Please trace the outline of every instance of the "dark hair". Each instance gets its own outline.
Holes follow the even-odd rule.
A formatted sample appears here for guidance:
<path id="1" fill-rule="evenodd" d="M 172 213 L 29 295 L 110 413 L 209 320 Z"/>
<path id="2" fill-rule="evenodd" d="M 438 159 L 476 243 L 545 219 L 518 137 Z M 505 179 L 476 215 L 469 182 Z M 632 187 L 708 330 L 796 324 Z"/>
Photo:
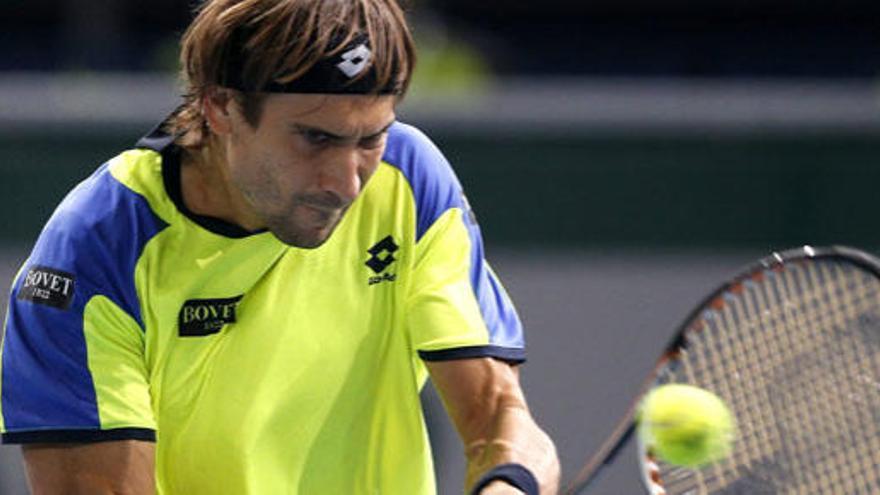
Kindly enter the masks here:
<path id="1" fill-rule="evenodd" d="M 201 6 L 196 17 L 183 36 L 181 43 L 181 78 L 185 88 L 184 101 L 165 126 L 181 146 L 200 147 L 209 133 L 202 109 L 202 101 L 212 87 L 222 86 L 230 52 L 237 49 L 246 54 L 239 78 L 250 87 L 261 88 L 271 83 L 286 84 L 301 77 L 322 60 L 335 55 L 359 36 L 367 36 L 372 54 L 369 64 L 375 78 L 375 93 L 391 85 L 399 88 L 398 94 L 403 95 L 408 87 L 415 62 L 415 49 L 402 9 L 395 0 L 207 0 Z M 265 93 L 247 91 L 234 93 L 248 124 L 257 126 Z"/>

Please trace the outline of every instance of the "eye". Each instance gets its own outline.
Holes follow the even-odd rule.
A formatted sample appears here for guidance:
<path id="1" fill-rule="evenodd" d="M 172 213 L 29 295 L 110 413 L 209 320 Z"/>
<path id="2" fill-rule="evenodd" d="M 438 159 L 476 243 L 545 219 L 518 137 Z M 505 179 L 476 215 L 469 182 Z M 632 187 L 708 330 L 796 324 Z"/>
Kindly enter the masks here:
<path id="1" fill-rule="evenodd" d="M 332 141 L 332 137 L 326 133 L 316 130 L 307 129 L 300 132 L 300 134 L 308 144 L 315 146 L 323 146 L 328 144 Z"/>
<path id="2" fill-rule="evenodd" d="M 366 149 L 373 149 L 381 147 L 387 134 L 388 133 L 384 131 L 377 134 L 367 136 L 363 138 L 359 141 L 359 147 Z"/>

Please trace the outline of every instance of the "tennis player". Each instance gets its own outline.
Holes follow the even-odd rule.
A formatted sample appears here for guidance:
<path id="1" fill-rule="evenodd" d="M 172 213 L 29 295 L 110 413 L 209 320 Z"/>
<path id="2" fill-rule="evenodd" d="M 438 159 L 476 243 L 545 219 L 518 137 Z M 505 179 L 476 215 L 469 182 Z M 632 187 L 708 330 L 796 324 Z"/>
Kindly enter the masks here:
<path id="1" fill-rule="evenodd" d="M 431 455 L 418 393 L 430 375 L 465 445 L 468 493 L 555 493 L 560 472 L 553 443 L 531 417 L 518 381 L 517 365 L 525 360 L 521 324 L 504 290 L 484 259 L 480 230 L 449 164 L 424 133 L 395 119 L 395 107 L 405 93 L 414 63 L 414 48 L 403 15 L 394 0 L 208 0 L 183 37 L 181 59 L 187 92 L 180 108 L 137 145 L 105 163 L 66 197 L 49 221 L 14 282 L 3 342 L 0 423 L 3 442 L 22 444 L 31 489 L 37 494 L 428 494 L 436 492 Z"/>

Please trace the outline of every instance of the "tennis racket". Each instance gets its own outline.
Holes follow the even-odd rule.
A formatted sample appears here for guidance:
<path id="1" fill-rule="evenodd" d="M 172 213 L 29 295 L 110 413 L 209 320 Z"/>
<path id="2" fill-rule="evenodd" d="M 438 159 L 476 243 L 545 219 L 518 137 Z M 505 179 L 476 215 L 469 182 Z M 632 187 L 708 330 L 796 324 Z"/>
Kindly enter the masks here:
<path id="1" fill-rule="evenodd" d="M 720 461 L 697 469 L 678 468 L 656 459 L 648 445 L 638 444 L 640 470 L 647 492 L 653 495 L 752 494 L 880 494 L 880 260 L 856 249 L 841 247 L 814 248 L 805 247 L 775 254 L 759 261 L 713 291 L 685 320 L 648 377 L 640 393 L 609 438 L 578 474 L 564 493 L 574 495 L 590 485 L 603 466 L 608 465 L 633 435 L 639 399 L 652 388 L 667 383 L 687 383 L 711 390 L 725 400 L 736 418 L 737 430 L 731 455 Z"/>

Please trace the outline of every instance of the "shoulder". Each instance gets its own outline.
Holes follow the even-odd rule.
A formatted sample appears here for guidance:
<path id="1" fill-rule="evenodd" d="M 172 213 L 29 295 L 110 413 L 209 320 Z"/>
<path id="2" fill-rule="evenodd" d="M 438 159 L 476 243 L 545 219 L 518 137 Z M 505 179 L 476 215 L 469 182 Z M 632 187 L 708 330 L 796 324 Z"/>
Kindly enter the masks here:
<path id="1" fill-rule="evenodd" d="M 154 212 L 147 199 L 117 177 L 129 178 L 129 170 L 138 167 L 150 151 L 134 150 L 122 154 L 99 167 L 93 174 L 75 187 L 58 206 L 41 233 L 38 245 L 50 241 L 70 243 L 87 247 L 101 244 L 111 248 L 121 248 L 132 241 L 142 240 L 146 236 L 150 237 L 166 225 Z"/>
<path id="2" fill-rule="evenodd" d="M 419 129 L 414 126 L 398 121 L 389 128 L 388 135 L 388 141 L 383 160 L 398 168 L 410 171 L 419 163 L 434 166 L 430 168 L 439 168 L 448 167 L 448 163 L 440 150 L 428 136 Z"/>
<path id="3" fill-rule="evenodd" d="M 118 180 L 112 171 L 127 159 L 123 154 L 99 167 L 93 174 L 74 188 L 59 205 L 43 229 L 23 270 L 24 276 L 33 278 L 39 273 L 61 273 L 77 286 L 77 300 L 73 301 L 75 305 L 84 305 L 93 295 L 100 294 L 109 298 L 133 315 L 138 314 L 134 285 L 135 268 L 146 243 L 167 226 L 151 209 L 147 200 Z"/>
<path id="4" fill-rule="evenodd" d="M 460 183 L 447 159 L 431 139 L 414 126 L 398 122 L 389 129 L 388 141 L 383 161 L 399 170 L 406 179 L 412 191 L 416 205 L 418 220 L 418 238 L 444 213 L 452 208 L 468 209 Z"/>

